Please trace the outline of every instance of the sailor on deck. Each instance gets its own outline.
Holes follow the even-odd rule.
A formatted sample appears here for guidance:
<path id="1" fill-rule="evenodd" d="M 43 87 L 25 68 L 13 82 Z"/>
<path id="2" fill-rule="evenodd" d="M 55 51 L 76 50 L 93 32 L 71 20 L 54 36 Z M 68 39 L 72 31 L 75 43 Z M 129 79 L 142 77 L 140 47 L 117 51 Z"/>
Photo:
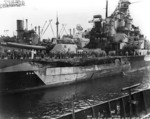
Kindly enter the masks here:
<path id="1" fill-rule="evenodd" d="M 31 50 L 31 59 L 34 59 L 34 55 L 36 54 L 36 50 Z"/>

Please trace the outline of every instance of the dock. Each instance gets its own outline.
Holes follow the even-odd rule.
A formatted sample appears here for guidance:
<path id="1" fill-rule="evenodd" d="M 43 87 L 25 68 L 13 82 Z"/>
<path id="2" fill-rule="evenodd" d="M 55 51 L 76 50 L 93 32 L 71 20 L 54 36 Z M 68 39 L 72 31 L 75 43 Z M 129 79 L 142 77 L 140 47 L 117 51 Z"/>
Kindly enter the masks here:
<path id="1" fill-rule="evenodd" d="M 137 91 L 136 92 L 132 92 L 134 87 L 136 87 L 140 85 L 138 84 L 135 85 L 127 88 L 124 88 L 121 90 L 127 92 L 126 95 L 118 98 L 103 102 L 102 104 L 102 102 L 99 104 L 93 105 L 83 109 L 73 109 L 72 112 L 69 113 L 61 116 L 56 119 L 150 119 L 150 95 L 150 89 Z"/>

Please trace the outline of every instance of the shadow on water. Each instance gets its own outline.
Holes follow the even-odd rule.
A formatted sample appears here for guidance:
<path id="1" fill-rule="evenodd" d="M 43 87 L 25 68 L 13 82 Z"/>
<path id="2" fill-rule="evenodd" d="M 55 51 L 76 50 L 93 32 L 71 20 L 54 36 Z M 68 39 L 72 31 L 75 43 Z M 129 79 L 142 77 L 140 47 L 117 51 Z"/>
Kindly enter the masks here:
<path id="1" fill-rule="evenodd" d="M 140 89 L 143 88 L 149 88 L 150 82 L 149 83 L 150 74 L 149 76 L 150 70 L 142 70 L 144 71 L 140 71 L 124 74 L 122 74 L 105 78 L 101 78 L 96 80 L 92 80 L 75 84 L 54 88 L 52 88 L 44 90 L 40 90 L 32 92 L 24 93 L 20 94 L 10 95 L 1 96 L 0 99 L 0 117 L 4 118 L 8 118 L 12 117 L 16 118 L 19 117 L 28 118 L 26 117 L 39 118 L 44 118 L 45 116 L 52 115 L 60 114 L 60 115 L 71 111 L 72 106 L 71 104 L 73 96 L 74 96 L 74 100 L 75 104 L 76 107 L 83 106 L 83 107 L 89 105 L 96 104 L 102 101 L 104 101 L 124 95 L 121 91 L 122 88 L 128 86 L 138 83 L 141 83 Z"/>

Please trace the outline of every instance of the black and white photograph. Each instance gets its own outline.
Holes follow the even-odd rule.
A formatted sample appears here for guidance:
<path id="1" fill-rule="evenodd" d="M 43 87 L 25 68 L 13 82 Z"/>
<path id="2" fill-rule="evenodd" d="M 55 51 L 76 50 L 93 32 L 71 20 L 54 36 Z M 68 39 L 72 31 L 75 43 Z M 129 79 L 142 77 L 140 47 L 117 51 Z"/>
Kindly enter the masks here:
<path id="1" fill-rule="evenodd" d="M 150 1 L 148 0 L 0 0 L 0 119 L 150 119 L 150 27 Z"/>

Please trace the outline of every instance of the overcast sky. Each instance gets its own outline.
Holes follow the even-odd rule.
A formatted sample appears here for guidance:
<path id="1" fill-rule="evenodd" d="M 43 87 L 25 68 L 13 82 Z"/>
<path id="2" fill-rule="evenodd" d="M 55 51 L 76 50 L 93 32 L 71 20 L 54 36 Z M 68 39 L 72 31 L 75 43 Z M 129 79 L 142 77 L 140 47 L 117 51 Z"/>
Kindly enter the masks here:
<path id="1" fill-rule="evenodd" d="M 81 24 L 85 31 L 85 29 L 92 27 L 92 24 L 89 24 L 88 21 L 92 20 L 93 15 L 97 14 L 101 14 L 104 19 L 105 15 L 105 12 L 106 0 L 24 0 L 25 2 L 25 6 L 21 7 L 7 8 L 0 9 L 0 35 L 3 35 L 7 34 L 3 31 L 6 30 L 10 30 L 6 33 L 11 36 L 13 35 L 13 31 L 16 35 L 16 20 L 19 19 L 23 20 L 28 19 L 29 27 L 30 29 L 32 23 L 32 27 L 37 26 L 43 26 L 46 20 L 48 21 L 48 20 L 52 19 L 52 24 L 54 31 L 56 31 L 55 27 L 56 19 L 56 14 L 58 13 L 59 20 L 60 24 L 59 26 L 60 30 L 62 28 L 62 24 L 66 24 L 66 31 L 69 33 L 68 29 L 72 29 L 76 27 L 77 24 Z M 130 2 L 137 2 L 139 3 L 132 4 L 130 7 L 131 15 L 135 24 L 139 26 L 143 34 L 149 39 L 150 39 L 150 9 L 150 0 L 130 0 Z M 119 0 L 109 0 L 109 15 L 113 12 Z M 53 37 L 52 31 L 51 31 L 50 27 L 49 27 L 43 37 L 44 38 L 49 38 Z M 4 3 L 4 1 L 0 0 L 0 3 Z"/>

